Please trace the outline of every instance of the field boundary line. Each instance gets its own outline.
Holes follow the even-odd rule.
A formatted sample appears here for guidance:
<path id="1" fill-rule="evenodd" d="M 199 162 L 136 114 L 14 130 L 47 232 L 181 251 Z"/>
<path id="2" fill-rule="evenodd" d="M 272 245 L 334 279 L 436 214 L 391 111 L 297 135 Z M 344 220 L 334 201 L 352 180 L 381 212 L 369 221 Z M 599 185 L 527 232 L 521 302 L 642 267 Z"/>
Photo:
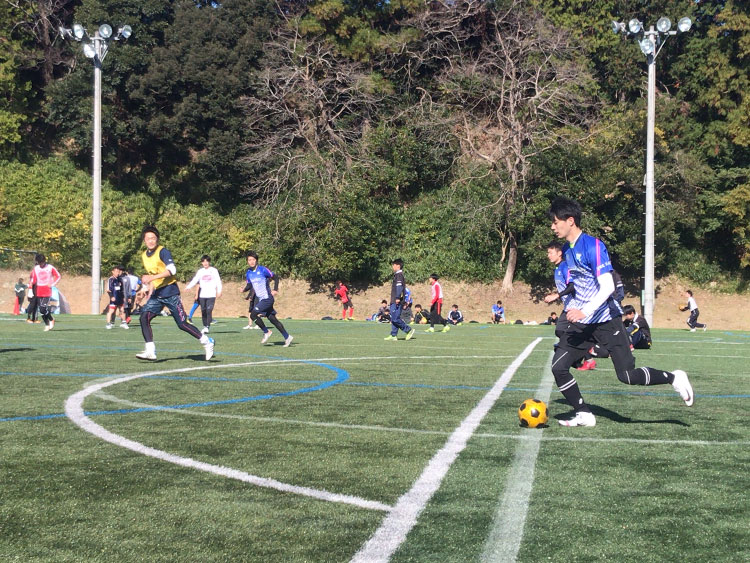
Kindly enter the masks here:
<path id="1" fill-rule="evenodd" d="M 474 433 L 483 419 L 495 403 L 518 369 L 544 338 L 535 338 L 516 358 L 505 370 L 489 392 L 485 395 L 451 435 L 443 447 L 434 455 L 409 491 L 402 495 L 376 531 L 352 558 L 352 562 L 357 563 L 386 562 L 403 542 L 434 493 L 437 491 L 451 466 Z"/>
<path id="2" fill-rule="evenodd" d="M 517 444 L 513 461 L 507 475 L 505 487 L 497 506 L 490 531 L 480 561 L 487 562 L 515 562 L 521 545 L 534 479 L 536 462 L 542 441 L 544 429 L 522 431 L 529 438 Z M 555 352 L 552 351 L 543 372 L 543 377 L 534 396 L 548 405 L 554 381 L 550 366 Z"/>
<path id="3" fill-rule="evenodd" d="M 65 414 L 76 425 L 100 439 L 143 455 L 171 463 L 180 466 L 198 470 L 259 486 L 327 501 L 347 504 L 371 510 L 389 511 L 393 508 L 386 504 L 353 496 L 334 493 L 328 491 L 284 483 L 273 479 L 256 476 L 231 468 L 198 461 L 191 458 L 176 455 L 150 447 L 107 430 L 87 417 L 83 409 L 83 403 L 86 397 L 113 385 L 161 373 L 157 371 L 143 373 L 122 377 L 91 385 L 72 395 L 65 401 Z M 183 368 L 169 371 L 190 371 L 207 368 Z"/>

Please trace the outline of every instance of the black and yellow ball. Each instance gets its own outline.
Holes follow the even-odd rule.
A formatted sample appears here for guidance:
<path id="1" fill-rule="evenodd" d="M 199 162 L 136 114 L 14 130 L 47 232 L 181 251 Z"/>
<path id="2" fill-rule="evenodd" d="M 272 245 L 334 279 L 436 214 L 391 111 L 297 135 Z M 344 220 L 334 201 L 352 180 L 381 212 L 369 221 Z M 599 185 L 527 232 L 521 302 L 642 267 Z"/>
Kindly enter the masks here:
<path id="1" fill-rule="evenodd" d="M 518 415 L 521 427 L 535 428 L 543 425 L 547 423 L 549 417 L 547 405 L 542 401 L 535 399 L 526 399 L 520 406 L 518 410 Z"/>

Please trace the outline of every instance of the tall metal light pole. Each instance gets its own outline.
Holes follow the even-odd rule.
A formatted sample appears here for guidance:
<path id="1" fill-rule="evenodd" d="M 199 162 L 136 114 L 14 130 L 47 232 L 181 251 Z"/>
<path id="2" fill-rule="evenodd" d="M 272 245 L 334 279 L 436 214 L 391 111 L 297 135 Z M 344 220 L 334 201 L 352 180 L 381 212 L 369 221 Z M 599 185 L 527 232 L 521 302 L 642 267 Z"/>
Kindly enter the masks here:
<path id="1" fill-rule="evenodd" d="M 86 57 L 92 59 L 94 67 L 93 140 L 93 168 L 92 172 L 93 184 L 92 209 L 92 250 L 91 283 L 91 314 L 99 314 L 100 308 L 101 242 L 101 157 L 102 134 L 101 119 L 102 63 L 107 53 L 110 39 L 119 40 L 128 38 L 132 33 L 131 26 L 125 25 L 120 27 L 116 36 L 112 37 L 112 28 L 107 24 L 101 24 L 92 38 L 80 24 L 75 24 L 72 30 L 60 26 L 59 31 L 62 39 L 73 39 L 79 42 L 83 41 L 83 51 Z"/>
<path id="2" fill-rule="evenodd" d="M 643 315 L 649 324 L 653 326 L 653 315 L 655 300 L 655 284 L 654 280 L 655 258 L 655 236 L 654 232 L 655 216 L 654 163 L 655 99 L 655 89 L 656 75 L 655 60 L 669 35 L 674 35 L 678 32 L 671 30 L 671 21 L 666 17 L 662 17 L 657 21 L 656 30 L 652 24 L 648 31 L 644 31 L 643 23 L 636 19 L 631 19 L 626 26 L 624 22 L 612 21 L 612 28 L 615 33 L 621 33 L 637 39 L 642 52 L 647 57 L 648 69 L 647 116 L 646 171 L 644 179 L 645 191 L 645 238 L 644 261 L 644 280 L 642 296 Z M 678 23 L 679 32 L 687 32 L 693 24 L 689 18 L 683 16 Z"/>

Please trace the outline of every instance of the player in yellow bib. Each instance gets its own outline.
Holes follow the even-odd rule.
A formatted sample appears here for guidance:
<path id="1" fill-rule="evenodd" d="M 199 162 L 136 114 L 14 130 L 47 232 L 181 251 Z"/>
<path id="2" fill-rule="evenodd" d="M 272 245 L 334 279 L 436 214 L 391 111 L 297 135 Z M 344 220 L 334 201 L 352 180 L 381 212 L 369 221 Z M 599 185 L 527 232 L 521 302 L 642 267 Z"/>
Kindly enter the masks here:
<path id="1" fill-rule="evenodd" d="M 175 275 L 176 269 L 170 251 L 159 244 L 159 230 L 153 226 L 148 226 L 143 231 L 142 235 L 146 250 L 142 255 L 143 266 L 148 274 L 142 275 L 143 291 L 148 299 L 147 303 L 142 307 L 140 322 L 146 350 L 136 355 L 137 359 L 156 360 L 156 353 L 151 326 L 152 319 L 161 313 L 162 309 L 166 306 L 178 327 L 200 341 L 205 350 L 206 361 L 213 357 L 214 345 L 214 340 L 201 332 L 194 325 L 190 323 L 181 301 L 180 293 Z"/>

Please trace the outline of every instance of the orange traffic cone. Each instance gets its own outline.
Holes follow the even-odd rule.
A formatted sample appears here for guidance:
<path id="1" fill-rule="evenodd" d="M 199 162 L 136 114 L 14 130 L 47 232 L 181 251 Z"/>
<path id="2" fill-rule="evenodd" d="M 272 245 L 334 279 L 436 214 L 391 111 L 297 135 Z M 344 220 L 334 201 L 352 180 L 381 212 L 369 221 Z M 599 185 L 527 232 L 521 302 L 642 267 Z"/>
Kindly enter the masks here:
<path id="1" fill-rule="evenodd" d="M 18 297 L 17 295 L 15 298 L 14 308 L 13 311 L 13 315 L 19 315 L 20 313 L 20 309 Z"/>

